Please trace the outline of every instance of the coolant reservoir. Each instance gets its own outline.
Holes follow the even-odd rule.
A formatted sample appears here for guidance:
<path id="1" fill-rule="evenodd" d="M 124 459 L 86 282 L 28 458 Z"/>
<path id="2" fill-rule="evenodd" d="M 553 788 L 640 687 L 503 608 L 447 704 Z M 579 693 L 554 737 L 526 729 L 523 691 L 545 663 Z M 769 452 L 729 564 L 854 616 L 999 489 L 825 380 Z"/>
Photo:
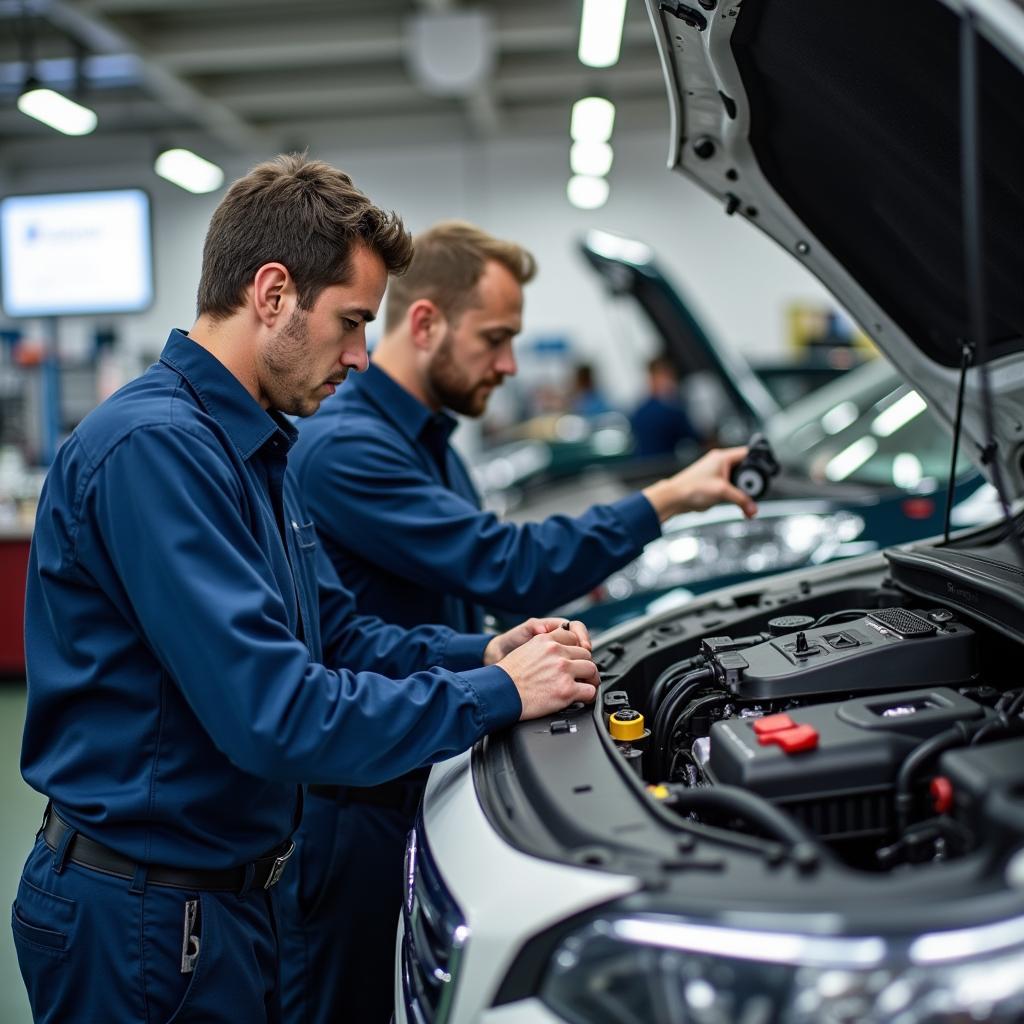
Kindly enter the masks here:
<path id="1" fill-rule="evenodd" d="M 645 727 L 643 714 L 629 708 L 621 708 L 609 716 L 609 731 L 620 752 L 634 770 L 642 777 L 642 764 L 643 746 L 650 733 Z"/>
<path id="2" fill-rule="evenodd" d="M 645 728 L 643 714 L 628 708 L 623 708 L 613 713 L 609 718 L 609 727 L 612 738 L 618 742 L 631 742 L 643 739 L 648 732 Z"/>

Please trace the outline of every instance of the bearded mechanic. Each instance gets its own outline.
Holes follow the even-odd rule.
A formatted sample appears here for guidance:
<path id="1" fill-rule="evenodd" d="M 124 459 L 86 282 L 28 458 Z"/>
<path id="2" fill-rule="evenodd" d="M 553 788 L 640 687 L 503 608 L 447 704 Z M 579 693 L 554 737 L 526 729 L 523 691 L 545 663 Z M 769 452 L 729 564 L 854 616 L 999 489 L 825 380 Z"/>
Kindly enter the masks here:
<path id="1" fill-rule="evenodd" d="M 326 550 L 362 610 L 411 626 L 432 620 L 465 630 L 480 629 L 482 605 L 513 611 L 531 607 L 551 608 L 581 595 L 639 554 L 669 516 L 730 500 L 752 517 L 756 504 L 729 482 L 729 471 L 746 453 L 745 447 L 711 452 L 679 473 L 612 504 L 594 506 L 578 518 L 558 516 L 518 527 L 482 511 L 468 471 L 448 441 L 456 423 L 451 413 L 480 417 L 493 390 L 517 370 L 512 341 L 522 327 L 523 287 L 535 274 L 535 261 L 525 249 L 463 222 L 444 222 L 416 237 L 410 270 L 388 286 L 385 330 L 366 373 L 352 380 L 302 428 L 291 466 Z M 312 786 L 309 803 L 322 827 L 321 848 L 333 833 L 365 837 L 356 847 L 345 846 L 336 871 L 321 865 L 321 889 L 310 918 L 310 932 L 329 936 L 311 954 L 303 1007 L 288 1020 L 326 1022 L 350 1017 L 366 1024 L 386 1024 L 391 1010 L 394 933 L 401 897 L 401 864 L 405 837 L 423 784 L 423 773 L 370 791 Z"/>
<path id="2" fill-rule="evenodd" d="M 33 540 L 26 607 L 27 714 L 22 755 L 23 777 L 51 802 L 24 869 L 11 917 L 15 943 L 35 1022 L 46 1024 L 156 1021 L 273 1024 L 280 1020 L 280 963 L 279 878 L 289 876 L 290 835 L 301 812 L 304 781 L 370 785 L 465 748 L 493 728 L 593 697 L 597 671 L 574 633 L 536 619 L 499 637 L 462 635 L 442 625 L 403 629 L 358 613 L 323 554 L 285 466 L 296 431 L 284 414 L 310 415 L 350 370 L 366 367 L 365 326 L 378 310 L 389 271 L 400 274 L 410 259 L 410 240 L 399 218 L 372 205 L 345 174 L 322 163 L 291 155 L 260 165 L 230 188 L 212 217 L 204 248 L 196 321 L 188 332 L 172 330 L 159 362 L 88 415 L 61 448 L 44 486 Z"/>

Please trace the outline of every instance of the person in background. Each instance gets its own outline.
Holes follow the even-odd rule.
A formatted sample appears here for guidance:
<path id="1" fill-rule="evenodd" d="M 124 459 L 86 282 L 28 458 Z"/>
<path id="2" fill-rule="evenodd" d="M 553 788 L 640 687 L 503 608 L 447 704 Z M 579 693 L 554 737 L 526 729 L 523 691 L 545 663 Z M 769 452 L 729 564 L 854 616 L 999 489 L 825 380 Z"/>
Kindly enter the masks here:
<path id="1" fill-rule="evenodd" d="M 522 326 L 523 286 L 536 273 L 533 257 L 517 243 L 498 239 L 466 222 L 444 222 L 417 236 L 409 272 L 390 281 L 384 332 L 366 373 L 351 381 L 315 418 L 303 424 L 292 464 L 296 481 L 308 501 L 323 546 L 365 613 L 383 613 L 406 626 L 437 620 L 462 631 L 480 628 L 484 605 L 510 611 L 527 607 L 552 608 L 583 594 L 638 555 L 670 515 L 731 500 L 752 517 L 757 506 L 729 482 L 729 471 L 746 453 L 744 447 L 710 453 L 687 468 L 613 504 L 595 506 L 577 518 L 559 516 L 517 527 L 482 511 L 468 471 L 449 441 L 458 415 L 480 417 L 495 389 L 517 369 L 512 343 Z M 313 927 L 326 936 L 344 911 L 357 914 L 365 927 L 357 934 L 341 933 L 310 962 L 306 1017 L 307 1021 L 357 1020 L 364 1024 L 386 1024 L 391 1013 L 395 928 L 401 903 L 403 846 L 425 779 L 417 774 L 370 792 L 311 788 L 310 803 L 318 802 L 322 847 L 335 835 L 362 835 L 367 840 L 344 852 L 335 871 L 322 870 L 322 891 L 308 895 Z"/>
<path id="2" fill-rule="evenodd" d="M 646 457 L 674 454 L 680 445 L 688 442 L 699 446 L 703 441 L 682 404 L 678 374 L 672 362 L 662 355 L 650 360 L 647 367 L 648 397 L 631 413 L 630 422 L 637 456 Z"/>
<path id="3" fill-rule="evenodd" d="M 574 373 L 574 387 L 570 405 L 570 411 L 575 414 L 586 418 L 598 417 L 613 411 L 612 407 L 596 385 L 592 364 L 586 363 L 581 363 L 576 365 Z"/>
<path id="4" fill-rule="evenodd" d="M 280 1020 L 278 881 L 288 874 L 305 781 L 369 786 L 465 749 L 488 731 L 594 697 L 597 677 L 582 626 L 534 619 L 500 636 L 464 635 L 442 625 L 404 629 L 358 613 L 325 557 L 286 467 L 296 433 L 286 414 L 308 417 L 351 371 L 366 366 L 365 327 L 376 315 L 389 273 L 401 273 L 411 259 L 411 241 L 400 220 L 370 203 L 345 174 L 320 162 L 288 155 L 258 166 L 230 188 L 212 216 L 204 248 L 196 321 L 188 332 L 173 330 L 158 362 L 87 416 L 60 449 L 42 491 L 31 552 L 26 604 L 27 710 L 22 753 L 22 775 L 50 801 L 11 909 L 15 945 L 36 1024 L 136 1024 L 141 1021 L 272 1024 Z"/>

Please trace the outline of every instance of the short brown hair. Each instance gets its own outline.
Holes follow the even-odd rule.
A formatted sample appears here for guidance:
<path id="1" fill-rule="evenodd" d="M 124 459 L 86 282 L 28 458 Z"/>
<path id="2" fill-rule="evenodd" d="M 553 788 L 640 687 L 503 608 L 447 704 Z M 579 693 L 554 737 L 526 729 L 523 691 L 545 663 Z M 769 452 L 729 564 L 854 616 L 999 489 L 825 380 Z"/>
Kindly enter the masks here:
<path id="1" fill-rule="evenodd" d="M 498 239 L 468 222 L 451 220 L 442 222 L 415 236 L 413 257 L 407 271 L 402 277 L 391 280 L 387 294 L 385 329 L 392 330 L 398 325 L 412 303 L 420 299 L 428 299 L 436 304 L 449 320 L 455 320 L 477 301 L 476 287 L 488 261 L 495 261 L 506 267 L 521 285 L 531 280 L 536 272 L 536 262 L 531 253 L 518 244 Z"/>
<path id="2" fill-rule="evenodd" d="M 412 256 L 412 240 L 398 215 L 375 206 L 344 172 L 301 154 L 287 154 L 257 165 L 246 175 L 233 183 L 213 214 L 206 237 L 197 300 L 198 314 L 224 319 L 242 307 L 245 292 L 261 265 L 278 261 L 288 269 L 296 285 L 300 308 L 310 309 L 323 288 L 350 280 L 352 252 L 360 244 L 379 255 L 392 275 L 404 272 Z"/>

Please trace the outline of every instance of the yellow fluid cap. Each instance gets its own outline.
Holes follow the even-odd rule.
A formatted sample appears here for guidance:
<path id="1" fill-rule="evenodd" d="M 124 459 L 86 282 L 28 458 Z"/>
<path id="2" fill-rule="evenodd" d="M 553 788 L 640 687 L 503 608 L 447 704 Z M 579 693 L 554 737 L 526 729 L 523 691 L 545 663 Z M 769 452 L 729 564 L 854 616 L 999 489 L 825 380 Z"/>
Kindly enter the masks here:
<path id="1" fill-rule="evenodd" d="M 614 740 L 621 741 L 632 741 L 642 739 L 645 733 L 644 720 L 643 715 L 631 709 L 622 709 L 610 715 L 609 726 L 611 735 Z"/>
<path id="2" fill-rule="evenodd" d="M 668 787 L 662 784 L 657 785 L 651 785 L 646 788 L 653 798 L 660 800 L 665 800 L 671 795 Z"/>

